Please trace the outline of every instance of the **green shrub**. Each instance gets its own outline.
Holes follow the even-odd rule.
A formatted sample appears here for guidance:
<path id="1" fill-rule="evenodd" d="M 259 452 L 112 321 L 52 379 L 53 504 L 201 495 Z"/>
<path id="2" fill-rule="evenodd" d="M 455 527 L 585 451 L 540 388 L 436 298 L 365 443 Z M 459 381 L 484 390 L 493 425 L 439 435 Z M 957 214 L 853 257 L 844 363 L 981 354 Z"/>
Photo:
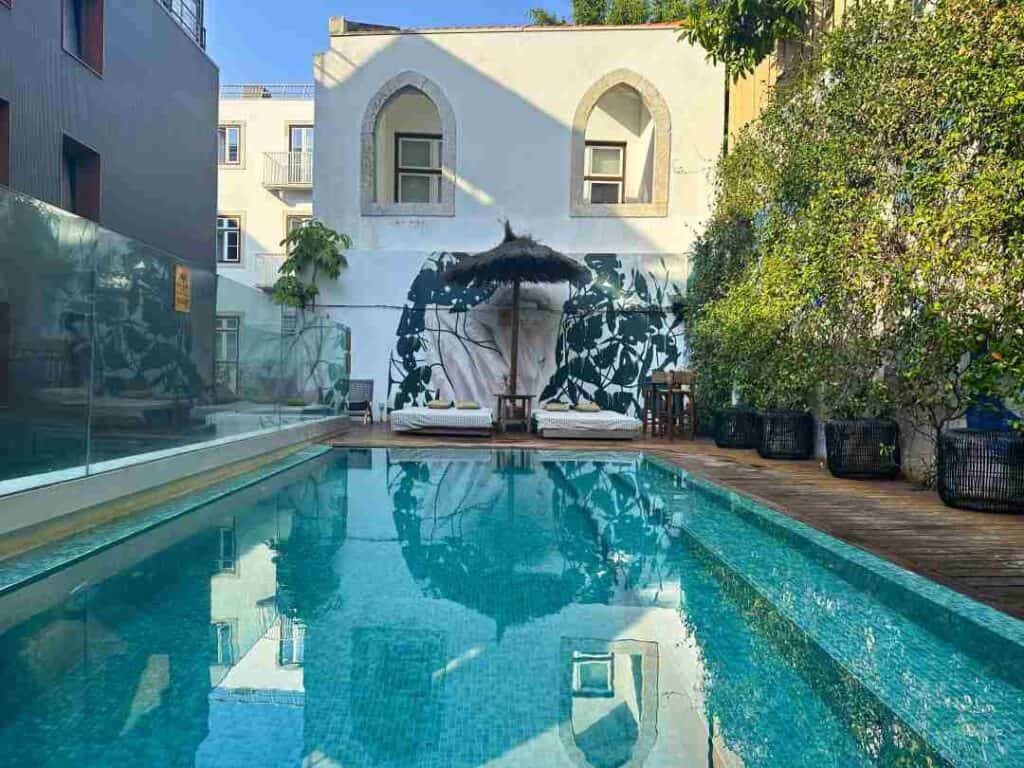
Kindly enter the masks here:
<path id="1" fill-rule="evenodd" d="M 898 408 L 934 433 L 984 395 L 1024 402 L 1024 4 L 991 0 L 944 0 L 930 14 L 915 16 L 906 5 L 868 2 L 850 10 L 841 26 L 823 38 L 818 55 L 780 89 L 762 118 L 739 134 L 733 151 L 720 161 L 715 211 L 697 243 L 688 294 L 680 302 L 702 388 L 721 404 L 735 384 L 751 405 L 797 407 L 816 404 L 840 416 L 877 415 Z"/>

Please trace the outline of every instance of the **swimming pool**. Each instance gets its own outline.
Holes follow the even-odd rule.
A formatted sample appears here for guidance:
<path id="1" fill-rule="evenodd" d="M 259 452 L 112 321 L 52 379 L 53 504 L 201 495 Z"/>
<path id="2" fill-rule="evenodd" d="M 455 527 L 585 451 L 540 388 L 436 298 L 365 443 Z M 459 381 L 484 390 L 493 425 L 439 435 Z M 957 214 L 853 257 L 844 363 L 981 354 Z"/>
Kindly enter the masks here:
<path id="1" fill-rule="evenodd" d="M 1020 766 L 1024 750 L 1024 634 L 1022 623 L 836 541 L 744 498 L 642 454 L 485 450 L 354 449 L 308 453 L 279 467 L 3 566 L 0 603 L 0 764 L 58 766 L 574 766 L 815 766 Z"/>

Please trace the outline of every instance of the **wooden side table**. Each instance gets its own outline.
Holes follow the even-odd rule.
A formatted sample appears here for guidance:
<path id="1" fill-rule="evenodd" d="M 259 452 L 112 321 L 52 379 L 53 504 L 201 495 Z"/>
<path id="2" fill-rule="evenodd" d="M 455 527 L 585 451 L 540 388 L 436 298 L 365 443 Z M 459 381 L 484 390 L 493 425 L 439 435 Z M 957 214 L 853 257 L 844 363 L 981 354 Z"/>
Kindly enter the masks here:
<path id="1" fill-rule="evenodd" d="M 499 430 L 503 432 L 507 431 L 508 426 L 521 426 L 528 432 L 530 423 L 533 395 L 502 393 L 493 394 L 497 399 L 497 422 Z"/>

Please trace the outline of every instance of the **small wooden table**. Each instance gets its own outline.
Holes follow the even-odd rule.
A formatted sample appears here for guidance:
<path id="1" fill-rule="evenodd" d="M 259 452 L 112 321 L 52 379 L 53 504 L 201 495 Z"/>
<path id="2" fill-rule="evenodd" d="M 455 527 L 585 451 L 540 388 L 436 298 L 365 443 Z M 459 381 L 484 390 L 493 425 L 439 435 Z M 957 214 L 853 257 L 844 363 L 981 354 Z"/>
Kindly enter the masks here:
<path id="1" fill-rule="evenodd" d="M 521 426 L 528 432 L 530 424 L 533 395 L 502 393 L 493 393 L 497 400 L 497 423 L 500 431 L 505 432 L 510 425 Z"/>

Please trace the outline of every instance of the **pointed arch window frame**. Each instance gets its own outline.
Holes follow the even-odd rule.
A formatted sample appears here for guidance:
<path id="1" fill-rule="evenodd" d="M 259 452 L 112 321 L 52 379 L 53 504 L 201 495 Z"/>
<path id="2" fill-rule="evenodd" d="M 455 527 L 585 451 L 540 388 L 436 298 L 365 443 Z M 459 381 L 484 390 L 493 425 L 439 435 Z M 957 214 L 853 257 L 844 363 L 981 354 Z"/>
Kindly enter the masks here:
<path id="1" fill-rule="evenodd" d="M 388 80 L 371 99 L 364 114 L 361 133 L 361 212 L 363 216 L 455 216 L 455 189 L 457 130 L 454 110 L 439 86 L 428 77 L 413 71 L 405 71 Z M 438 112 L 441 128 L 441 162 L 440 201 L 429 203 L 384 203 L 377 200 L 377 161 L 376 132 L 379 115 L 394 96 L 405 89 L 416 89 L 431 100 Z"/>
<path id="2" fill-rule="evenodd" d="M 620 69 L 606 74 L 588 89 L 578 104 L 572 123 L 570 181 L 570 214 L 574 217 L 601 217 L 618 218 L 667 217 L 668 212 L 671 153 L 671 118 L 667 103 L 657 88 L 644 77 L 630 70 Z M 654 123 L 654 164 L 652 178 L 651 202 L 643 203 L 595 204 L 587 201 L 584 196 L 586 133 L 590 117 L 602 97 L 613 88 L 620 85 L 629 86 L 639 93 Z"/>

